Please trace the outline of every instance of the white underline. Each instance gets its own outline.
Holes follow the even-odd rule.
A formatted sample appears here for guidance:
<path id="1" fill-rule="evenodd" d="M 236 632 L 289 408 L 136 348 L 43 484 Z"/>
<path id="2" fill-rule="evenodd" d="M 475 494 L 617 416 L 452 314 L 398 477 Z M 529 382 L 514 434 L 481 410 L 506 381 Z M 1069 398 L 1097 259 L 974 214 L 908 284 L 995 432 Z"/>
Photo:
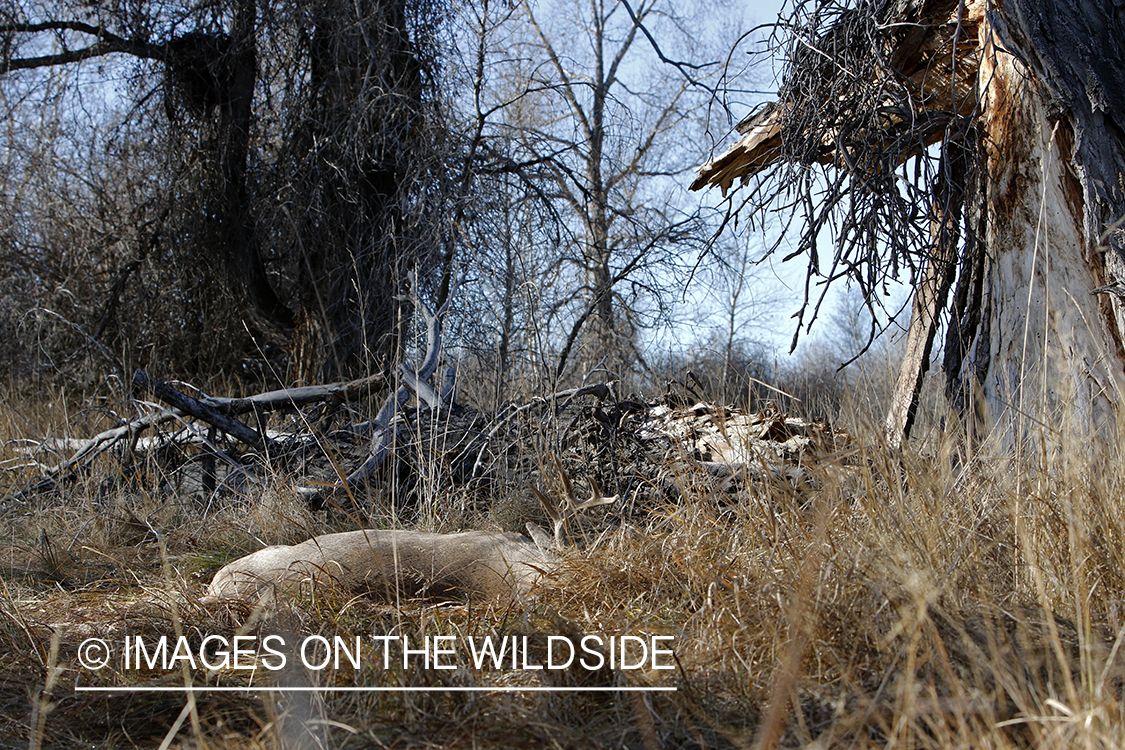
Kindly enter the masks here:
<path id="1" fill-rule="evenodd" d="M 75 686 L 75 692 L 191 692 L 195 693 L 246 692 L 451 692 L 675 692 L 677 687 L 564 687 L 540 686 L 410 687 L 363 687 L 353 686 L 331 687 L 253 686 L 109 686 L 102 687 L 92 686 Z"/>

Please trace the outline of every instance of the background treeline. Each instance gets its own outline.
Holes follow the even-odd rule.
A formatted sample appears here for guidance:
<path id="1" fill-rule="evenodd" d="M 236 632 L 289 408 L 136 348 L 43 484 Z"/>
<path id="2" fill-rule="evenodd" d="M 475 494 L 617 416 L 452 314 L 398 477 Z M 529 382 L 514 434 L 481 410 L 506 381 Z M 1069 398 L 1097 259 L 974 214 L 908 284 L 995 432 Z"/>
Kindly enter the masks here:
<path id="1" fill-rule="evenodd" d="M 763 292 L 751 261 L 762 244 L 751 231 L 713 241 L 721 216 L 683 188 L 731 124 L 720 100 L 743 113 L 749 97 L 732 88 L 731 54 L 741 33 L 737 12 L 678 8 L 670 1 L 449 2 L 445 0 L 321 0 L 298 4 L 270 0 L 61 2 L 0 4 L 0 105 L 5 117 L 0 182 L 0 368 L 13 386 L 45 380 L 87 390 L 139 366 L 159 375 L 249 388 L 340 379 L 385 370 L 410 355 L 417 339 L 405 286 L 412 271 L 433 307 L 449 303 L 446 351 L 460 360 L 462 392 L 482 407 L 540 392 L 603 370 L 632 387 L 656 385 L 691 368 L 713 397 L 738 402 L 767 382 L 799 395 L 837 401 L 844 382 L 834 374 L 848 347 L 813 350 L 796 362 L 779 363 L 774 336 L 793 300 Z"/>

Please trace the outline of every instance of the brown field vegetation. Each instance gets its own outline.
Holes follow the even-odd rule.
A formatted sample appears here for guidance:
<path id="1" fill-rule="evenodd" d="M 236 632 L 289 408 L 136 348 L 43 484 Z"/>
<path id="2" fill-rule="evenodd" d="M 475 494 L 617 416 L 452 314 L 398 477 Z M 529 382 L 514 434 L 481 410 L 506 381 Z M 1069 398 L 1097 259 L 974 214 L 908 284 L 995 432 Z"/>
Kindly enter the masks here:
<path id="1" fill-rule="evenodd" d="M 674 468 L 678 493 L 640 513 L 607 515 L 530 600 L 514 603 L 356 600 L 325 590 L 271 614 L 236 605 L 203 607 L 197 599 L 213 573 L 227 561 L 267 544 L 296 542 L 317 533 L 356 527 L 348 513 L 313 513 L 295 499 L 284 475 L 264 490 L 203 501 L 174 488 L 157 464 L 133 467 L 133 476 L 113 476 L 113 463 L 54 494 L 7 503 L 0 627 L 0 747 L 32 747 L 662 747 L 1118 747 L 1125 741 L 1121 658 L 1125 474 L 1116 463 L 1081 455 L 1004 457 L 969 447 L 957 432 L 934 420 L 901 455 L 886 451 L 876 430 L 857 427 L 854 448 L 821 460 L 803 483 L 746 481 L 707 484 L 682 465 Z M 78 644 L 93 636 L 117 645 L 124 636 L 185 636 L 194 647 L 208 635 L 364 636 L 363 668 L 256 670 L 252 684 L 295 687 L 427 687 L 430 692 L 218 692 L 80 692 L 75 686 L 249 686 L 247 671 L 85 669 L 78 664 Z M 511 671 L 380 668 L 381 655 L 367 635 L 528 637 L 533 660 L 542 658 L 547 635 L 674 635 L 674 670 Z M 501 497 L 471 512 L 439 492 L 412 524 L 432 531 L 509 527 L 540 518 L 526 497 Z M 17 476 L 19 438 L 47 434 L 78 415 L 64 412 L 55 404 L 6 404 L 4 428 L 10 481 Z M 675 692 L 451 692 L 445 687 L 672 687 Z"/>

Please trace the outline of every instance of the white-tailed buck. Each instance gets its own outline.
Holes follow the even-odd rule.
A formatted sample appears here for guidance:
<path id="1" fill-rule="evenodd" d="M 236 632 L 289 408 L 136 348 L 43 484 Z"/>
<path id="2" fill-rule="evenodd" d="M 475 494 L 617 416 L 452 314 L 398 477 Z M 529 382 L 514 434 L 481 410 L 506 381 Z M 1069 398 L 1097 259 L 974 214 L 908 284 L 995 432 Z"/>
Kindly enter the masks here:
<path id="1" fill-rule="evenodd" d="M 270 546 L 228 564 L 217 573 L 202 600 L 206 603 L 232 599 L 254 601 L 273 597 L 278 593 L 312 593 L 317 587 L 338 586 L 356 594 L 369 594 L 393 599 L 395 595 L 416 596 L 505 598 L 527 594 L 543 574 L 552 571 L 560 560 L 555 554 L 528 538 L 513 533 L 480 531 L 446 534 L 399 530 L 363 530 L 322 535 L 293 546 Z M 555 545 L 561 549 L 567 521 L 590 508 L 615 502 L 617 497 L 604 497 L 595 481 L 591 479 L 592 499 L 582 502 L 576 500 L 572 484 L 556 458 L 555 463 L 562 478 L 565 500 L 556 508 L 540 492 L 534 490 L 553 520 Z M 529 523 L 529 528 L 538 537 L 547 537 Z"/>
<path id="2" fill-rule="evenodd" d="M 226 599 L 256 601 L 282 594 L 313 593 L 317 587 L 341 587 L 354 594 L 369 594 L 393 599 L 396 592 L 405 596 L 474 597 L 494 598 L 528 593 L 543 572 L 551 570 L 559 559 L 541 549 L 529 539 L 513 533 L 481 531 L 447 534 L 397 530 L 363 530 L 322 535 L 296 545 L 267 547 L 228 564 L 216 574 L 202 601 L 208 603 Z"/>

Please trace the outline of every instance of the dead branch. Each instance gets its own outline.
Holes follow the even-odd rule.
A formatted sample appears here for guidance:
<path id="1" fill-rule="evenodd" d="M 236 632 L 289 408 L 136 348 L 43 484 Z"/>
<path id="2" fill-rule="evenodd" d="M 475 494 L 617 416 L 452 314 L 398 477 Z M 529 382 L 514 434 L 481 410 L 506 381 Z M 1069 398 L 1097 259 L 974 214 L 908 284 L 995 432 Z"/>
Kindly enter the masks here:
<path id="1" fill-rule="evenodd" d="M 227 415 L 235 416 L 253 411 L 266 412 L 287 409 L 295 409 L 308 404 L 330 401 L 345 401 L 370 394 L 372 387 L 384 380 L 384 376 L 380 374 L 354 380 L 321 385 L 297 387 L 272 391 L 243 398 L 226 398 L 207 396 L 198 399 L 199 402 Z"/>
<path id="2" fill-rule="evenodd" d="M 64 481 L 92 463 L 94 459 L 123 440 L 135 440 L 139 433 L 151 427 L 177 419 L 183 416 L 178 410 L 170 409 L 143 416 L 118 427 L 107 430 L 83 441 L 81 446 L 71 458 L 45 470 L 41 479 L 6 499 L 10 501 L 19 501 L 36 494 L 54 489 L 60 481 Z"/>
<path id="3" fill-rule="evenodd" d="M 152 378 L 142 371 L 137 369 L 133 377 L 133 384 L 141 390 L 153 393 L 159 398 L 184 414 L 192 416 L 209 424 L 239 440 L 259 450 L 269 450 L 273 447 L 267 436 L 235 419 L 173 388 L 166 383 Z"/>
<path id="4" fill-rule="evenodd" d="M 409 299 L 426 326 L 426 351 L 419 366 L 415 370 L 403 364 L 398 369 L 403 383 L 385 401 L 375 419 L 353 428 L 361 434 L 372 432 L 374 436 L 371 450 L 367 458 L 340 483 L 327 487 L 302 487 L 297 489 L 299 496 L 316 507 L 328 496 L 355 488 L 368 479 L 383 463 L 391 451 L 397 432 L 394 423 L 399 411 L 412 395 L 431 409 L 438 409 L 446 402 L 428 382 L 437 368 L 441 346 L 441 320 L 448 307 L 448 300 L 436 313 L 431 311 L 418 294 L 416 280 L 412 271 L 409 276 Z"/>

